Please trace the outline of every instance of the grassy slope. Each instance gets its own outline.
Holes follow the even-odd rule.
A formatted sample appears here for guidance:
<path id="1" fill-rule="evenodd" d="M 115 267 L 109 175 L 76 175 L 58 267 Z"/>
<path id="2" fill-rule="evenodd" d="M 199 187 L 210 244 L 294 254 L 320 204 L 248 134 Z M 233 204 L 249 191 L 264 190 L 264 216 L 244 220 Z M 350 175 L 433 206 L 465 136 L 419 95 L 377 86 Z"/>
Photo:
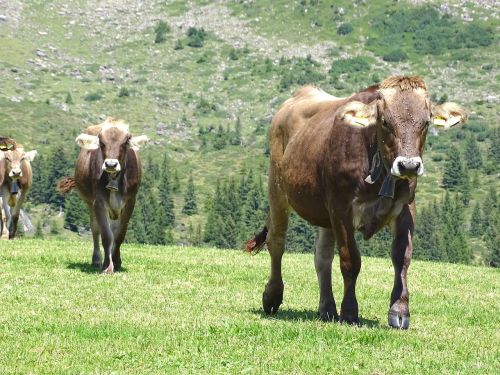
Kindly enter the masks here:
<path id="1" fill-rule="evenodd" d="M 282 311 L 275 319 L 262 316 L 260 304 L 261 293 L 267 276 L 269 259 L 266 252 L 252 258 L 240 252 L 209 249 L 139 246 L 124 246 L 125 271 L 111 276 L 97 275 L 88 266 L 91 243 L 22 240 L 0 243 L 0 373 L 266 373 L 443 374 L 496 373 L 500 371 L 499 352 L 499 270 L 413 261 L 410 271 L 412 321 L 410 330 L 403 333 L 386 328 L 386 314 L 391 287 L 392 271 L 389 259 L 365 259 L 359 281 L 358 295 L 363 326 L 356 327 L 318 322 L 315 313 L 318 295 L 316 278 L 311 255 L 286 254 L 284 263 L 285 299 Z M 342 291 L 337 257 L 334 278 L 334 290 L 338 297 Z"/>

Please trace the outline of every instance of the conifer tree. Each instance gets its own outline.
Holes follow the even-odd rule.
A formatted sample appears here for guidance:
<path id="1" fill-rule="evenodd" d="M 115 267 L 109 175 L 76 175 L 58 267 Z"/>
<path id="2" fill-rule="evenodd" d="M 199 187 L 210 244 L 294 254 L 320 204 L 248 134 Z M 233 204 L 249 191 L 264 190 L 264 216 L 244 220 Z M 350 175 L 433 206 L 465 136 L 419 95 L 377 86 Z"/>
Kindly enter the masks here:
<path id="1" fill-rule="evenodd" d="M 303 219 L 298 216 L 294 211 L 290 216 L 288 229 L 286 239 L 286 245 L 287 251 L 294 252 L 310 252 L 314 251 L 316 234 L 316 230 L 307 222 Z"/>
<path id="2" fill-rule="evenodd" d="M 458 149 L 453 145 L 447 153 L 447 159 L 444 166 L 444 172 L 442 181 L 442 185 L 447 189 L 452 191 L 463 185 L 464 177 L 464 171 L 463 166 Z"/>
<path id="3" fill-rule="evenodd" d="M 480 206 L 477 202 L 474 206 L 471 216 L 470 229 L 470 234 L 475 237 L 481 236 L 484 233 L 483 228 L 483 223 Z"/>
<path id="4" fill-rule="evenodd" d="M 471 134 L 467 139 L 465 145 L 465 149 L 464 158 L 466 166 L 471 169 L 477 169 L 482 168 L 483 162 L 480 149 L 475 138 L 475 136 Z"/>
<path id="5" fill-rule="evenodd" d="M 172 228 L 175 221 L 174 204 L 171 192 L 172 189 L 169 175 L 168 160 L 165 154 L 161 169 L 161 178 L 159 188 L 159 198 L 162 209 L 161 215 L 162 219 L 162 226 Z"/>
<path id="6" fill-rule="evenodd" d="M 242 140 L 241 137 L 241 122 L 239 117 L 237 117 L 235 126 L 235 130 L 231 140 L 231 144 L 234 145 L 241 145 Z"/>
<path id="7" fill-rule="evenodd" d="M 185 194 L 184 201 L 184 205 L 182 209 L 182 213 L 187 215 L 189 216 L 197 213 L 198 211 L 196 199 L 194 183 L 192 173 L 189 178 Z"/>
<path id="8" fill-rule="evenodd" d="M 79 227 L 89 228 L 89 216 L 87 208 L 84 202 L 81 200 L 76 191 L 73 191 L 67 195 L 64 204 L 64 227 L 74 232 L 78 232 Z"/>

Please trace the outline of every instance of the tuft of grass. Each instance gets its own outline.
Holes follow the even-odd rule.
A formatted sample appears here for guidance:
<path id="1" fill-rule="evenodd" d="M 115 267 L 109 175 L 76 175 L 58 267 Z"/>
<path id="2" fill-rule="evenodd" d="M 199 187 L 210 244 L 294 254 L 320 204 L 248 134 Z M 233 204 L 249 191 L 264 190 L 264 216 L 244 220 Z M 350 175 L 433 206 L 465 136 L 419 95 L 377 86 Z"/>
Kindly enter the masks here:
<path id="1" fill-rule="evenodd" d="M 268 274 L 269 258 L 266 253 L 251 257 L 241 252 L 183 247 L 164 247 L 125 245 L 122 249 L 124 272 L 103 276 L 90 266 L 91 242 L 34 240 L 24 240 L 0 242 L 0 324 L 0 373 L 247 373 L 424 374 L 482 374 L 499 372 L 499 270 L 492 269 L 414 261 L 410 267 L 411 325 L 409 331 L 394 331 L 385 326 L 393 275 L 390 259 L 365 258 L 357 287 L 362 325 L 358 327 L 317 321 L 318 290 L 312 254 L 284 254 L 285 299 L 279 314 L 270 318 L 262 314 L 261 293 Z M 334 290 L 339 306 L 342 287 L 337 257 L 334 266 Z"/>

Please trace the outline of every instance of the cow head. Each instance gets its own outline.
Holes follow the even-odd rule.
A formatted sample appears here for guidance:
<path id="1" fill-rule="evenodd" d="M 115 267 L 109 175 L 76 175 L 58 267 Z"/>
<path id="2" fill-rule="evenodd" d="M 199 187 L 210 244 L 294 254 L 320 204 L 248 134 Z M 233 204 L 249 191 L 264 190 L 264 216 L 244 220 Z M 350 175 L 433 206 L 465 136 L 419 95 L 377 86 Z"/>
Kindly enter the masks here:
<path id="1" fill-rule="evenodd" d="M 5 172 L 11 180 L 17 180 L 23 177 L 23 163 L 27 163 L 29 166 L 32 160 L 33 161 L 37 154 L 36 150 L 25 152 L 22 147 L 18 147 L 14 149 L 2 152 L 0 152 L 0 161 L 3 159 L 5 162 Z"/>
<path id="2" fill-rule="evenodd" d="M 385 167 L 395 178 L 409 178 L 422 175 L 424 171 L 422 155 L 428 129 L 433 124 L 437 126 L 451 127 L 467 121 L 467 112 L 455 103 L 446 103 L 432 107 L 424 81 L 418 77 L 402 77 L 398 76 L 388 78 L 380 84 L 377 99 L 368 104 L 364 104 L 360 102 L 350 102 L 339 109 L 338 116 L 351 125 L 362 126 L 375 125 L 379 152 Z"/>
<path id="3" fill-rule="evenodd" d="M 102 167 L 102 171 L 107 173 L 112 177 L 116 176 L 119 172 L 125 168 L 125 164 L 127 152 L 131 148 L 137 151 L 140 145 L 145 143 L 149 140 L 145 135 L 134 137 L 129 133 L 129 126 L 122 121 L 109 118 L 97 128 L 99 129 L 98 135 L 94 135 L 83 133 L 76 138 L 76 142 L 81 148 L 89 150 L 98 150 L 101 154 L 103 162 Z"/>

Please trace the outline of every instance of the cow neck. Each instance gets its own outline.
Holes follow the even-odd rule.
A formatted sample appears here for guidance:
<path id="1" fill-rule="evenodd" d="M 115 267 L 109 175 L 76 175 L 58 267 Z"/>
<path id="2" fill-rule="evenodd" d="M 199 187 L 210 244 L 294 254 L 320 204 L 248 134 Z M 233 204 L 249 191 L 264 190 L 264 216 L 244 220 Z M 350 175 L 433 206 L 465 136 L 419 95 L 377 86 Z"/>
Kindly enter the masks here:
<path id="1" fill-rule="evenodd" d="M 375 131 L 374 150 L 373 155 L 369 163 L 370 167 L 368 176 L 363 180 L 370 184 L 374 184 L 379 178 L 383 177 L 383 181 L 380 189 L 378 193 L 379 196 L 393 199 L 394 197 L 396 179 L 390 172 L 388 168 L 382 160 L 382 156 L 378 147 L 377 133 Z"/>
<path id="2" fill-rule="evenodd" d="M 109 174 L 107 175 L 108 181 L 105 188 L 111 192 L 115 192 L 119 190 L 119 182 L 122 176 L 123 170 L 119 171 L 114 177 L 111 177 Z"/>

